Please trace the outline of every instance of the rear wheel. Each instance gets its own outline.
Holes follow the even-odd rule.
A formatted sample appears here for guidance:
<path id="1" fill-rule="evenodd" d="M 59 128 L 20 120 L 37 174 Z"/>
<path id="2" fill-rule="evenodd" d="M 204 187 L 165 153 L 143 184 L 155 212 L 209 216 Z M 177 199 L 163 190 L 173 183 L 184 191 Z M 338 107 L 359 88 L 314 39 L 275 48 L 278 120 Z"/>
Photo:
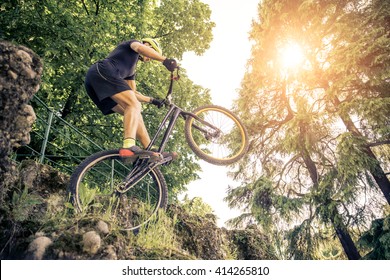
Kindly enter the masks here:
<path id="1" fill-rule="evenodd" d="M 247 151 L 249 142 L 246 129 L 242 123 L 236 115 L 230 111 L 222 107 L 213 105 L 207 105 L 198 108 L 193 112 L 200 120 L 190 116 L 186 119 L 185 128 L 185 134 L 187 142 L 196 155 L 207 162 L 218 165 L 226 165 L 234 163 L 241 159 Z"/>
<path id="2" fill-rule="evenodd" d="M 132 165 L 124 164 L 119 157 L 119 149 L 99 152 L 90 156 L 81 163 L 72 174 L 69 187 L 69 191 L 72 202 L 77 211 L 84 212 L 88 215 L 97 215 L 118 224 L 121 229 L 128 230 L 138 230 L 141 226 L 146 224 L 156 213 L 161 208 L 165 209 L 167 204 L 167 187 L 163 175 L 159 169 L 155 168 L 145 175 L 139 182 L 123 193 L 117 190 L 122 189 L 126 181 L 126 177 L 133 169 Z"/>

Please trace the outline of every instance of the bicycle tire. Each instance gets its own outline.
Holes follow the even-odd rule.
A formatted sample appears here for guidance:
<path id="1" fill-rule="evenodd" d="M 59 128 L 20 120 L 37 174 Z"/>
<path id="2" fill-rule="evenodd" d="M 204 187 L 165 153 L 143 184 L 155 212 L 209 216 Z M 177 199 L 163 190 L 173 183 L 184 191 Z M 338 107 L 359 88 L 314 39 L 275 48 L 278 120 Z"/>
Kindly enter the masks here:
<path id="1" fill-rule="evenodd" d="M 132 164 L 128 165 L 123 163 L 119 156 L 119 150 L 106 150 L 94 154 L 85 159 L 75 170 L 71 176 L 68 191 L 72 203 L 77 212 L 84 212 L 88 215 L 95 215 L 111 221 L 115 218 L 115 223 L 123 230 L 127 230 L 138 231 L 141 226 L 146 225 L 151 218 L 156 214 L 159 209 L 166 209 L 168 192 L 166 183 L 163 175 L 157 167 L 153 169 L 147 174 L 136 184 L 124 193 L 117 191 L 118 184 L 123 184 L 125 178 L 133 168 Z"/>
<path id="2" fill-rule="evenodd" d="M 212 164 L 219 165 L 227 165 L 235 163 L 243 157 L 247 151 L 249 144 L 247 131 L 239 118 L 229 110 L 220 106 L 212 105 L 206 105 L 195 109 L 192 113 L 214 126 L 218 128 L 220 132 L 218 136 L 213 136 L 212 129 L 189 115 L 186 120 L 185 127 L 185 136 L 188 144 L 195 154 L 200 158 Z M 196 126 L 203 128 L 208 132 L 203 134 Z M 210 133 L 206 135 L 209 131 Z"/>

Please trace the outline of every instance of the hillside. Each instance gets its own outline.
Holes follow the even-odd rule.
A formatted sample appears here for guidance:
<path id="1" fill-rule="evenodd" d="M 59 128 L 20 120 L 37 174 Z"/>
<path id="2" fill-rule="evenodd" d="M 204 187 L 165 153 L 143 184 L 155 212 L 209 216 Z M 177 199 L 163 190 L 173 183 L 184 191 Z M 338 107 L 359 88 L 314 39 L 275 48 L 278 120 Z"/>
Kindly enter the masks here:
<path id="1" fill-rule="evenodd" d="M 8 211 L 2 211 L 1 234 L 1 259 L 201 259 L 210 260 L 233 259 L 275 259 L 269 241 L 256 227 L 250 227 L 244 230 L 230 230 L 216 227 L 215 216 L 210 214 L 203 217 L 189 213 L 182 207 L 177 205 L 169 205 L 167 211 L 160 213 L 159 219 L 151 223 L 147 229 L 141 230 L 136 236 L 131 232 L 122 231 L 116 227 L 115 220 L 104 220 L 100 217 L 75 215 L 66 200 L 66 189 L 69 177 L 48 166 L 40 164 L 34 161 L 29 160 L 23 162 L 19 168 L 19 179 L 13 190 L 12 199 Z"/>

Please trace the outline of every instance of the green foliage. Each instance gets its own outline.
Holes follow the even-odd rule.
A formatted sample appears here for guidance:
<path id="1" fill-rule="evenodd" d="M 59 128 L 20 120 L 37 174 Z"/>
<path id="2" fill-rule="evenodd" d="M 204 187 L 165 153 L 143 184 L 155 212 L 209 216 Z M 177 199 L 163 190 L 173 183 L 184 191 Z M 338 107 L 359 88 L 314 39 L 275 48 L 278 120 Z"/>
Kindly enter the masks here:
<path id="1" fill-rule="evenodd" d="M 295 227 L 291 230 L 287 236 L 290 241 L 288 248 L 292 258 L 299 260 L 314 259 L 314 254 L 315 250 L 314 249 L 316 245 L 315 243 L 314 245 L 315 239 L 313 238 L 313 234 L 310 221 L 306 220 L 301 224 Z"/>
<path id="2" fill-rule="evenodd" d="M 176 236 L 174 232 L 174 228 L 176 221 L 175 217 L 171 218 L 167 216 L 167 215 L 164 211 L 160 210 L 157 214 L 146 226 L 142 227 L 133 240 L 134 244 L 146 250 L 173 250 L 177 247 L 177 243 Z"/>
<path id="3" fill-rule="evenodd" d="M 313 258 L 315 259 L 322 260 L 336 260 L 345 259 L 345 255 L 342 247 L 340 243 L 337 239 L 334 238 L 334 233 L 330 230 L 325 229 L 321 231 L 321 235 L 318 235 L 318 240 L 320 241 L 318 246 L 314 252 Z"/>
<path id="4" fill-rule="evenodd" d="M 148 30 L 148 34 L 150 34 L 157 38 L 160 38 L 167 55 L 176 57 L 180 59 L 182 58 L 182 54 L 188 51 L 193 51 L 199 55 L 203 54 L 205 50 L 209 48 L 212 37 L 211 30 L 215 27 L 215 23 L 210 22 L 211 11 L 208 6 L 208 5 L 198 0 L 164 0 L 155 10 L 153 20 L 153 31 Z"/>
<path id="5" fill-rule="evenodd" d="M 384 123 L 387 123 L 390 112 L 390 98 L 377 97 L 379 98 L 365 99 L 363 103 L 361 99 L 354 100 L 343 105 L 343 109 L 357 115 L 361 116 L 362 131 L 366 134 L 370 136 L 370 142 L 376 142 L 383 141 L 389 139 L 390 134 L 390 130 L 389 126 L 383 126 Z"/>
<path id="6" fill-rule="evenodd" d="M 196 215 L 200 217 L 204 217 L 209 214 L 213 214 L 213 210 L 210 205 L 206 204 L 202 199 L 201 197 L 195 197 L 191 199 L 188 198 L 188 195 L 186 195 L 181 205 L 181 206 L 188 214 L 192 215 Z"/>
<path id="7" fill-rule="evenodd" d="M 29 219 L 33 213 L 34 207 L 43 203 L 41 197 L 28 192 L 28 188 L 24 187 L 22 191 L 13 191 L 10 207 L 12 219 L 16 222 L 23 222 Z"/>
<path id="8" fill-rule="evenodd" d="M 123 131 L 121 117 L 114 115 L 103 117 L 85 93 L 83 82 L 87 70 L 91 64 L 106 57 L 111 50 L 120 42 L 134 38 L 153 37 L 159 40 L 165 55 L 180 59 L 184 52 L 193 51 L 198 54 L 205 52 L 209 46 L 212 39 L 212 30 L 215 25 L 210 19 L 211 12 L 209 6 L 197 0 L 94 1 L 90 0 L 82 1 L 46 0 L 42 1 L 24 0 L 4 0 L 0 5 L 1 14 L 0 23 L 0 39 L 12 41 L 29 47 L 41 57 L 44 63 L 44 71 L 40 90 L 37 95 L 42 100 L 52 109 L 55 115 L 63 119 L 103 148 L 114 148 L 121 145 Z M 96 147 L 68 129 L 64 122 L 54 118 L 46 154 L 57 156 L 53 160 L 58 166 L 67 166 L 71 171 L 80 159 L 96 151 Z M 185 145 L 183 129 L 179 128 L 170 141 L 168 148 L 179 152 L 181 156 L 176 165 L 171 165 L 167 172 L 167 180 L 170 184 L 173 196 L 184 189 L 186 184 L 195 179 L 200 168 L 194 161 L 190 151 Z M 147 65 L 139 65 L 137 90 L 148 96 L 163 97 L 167 89 L 169 74 L 160 63 L 151 63 Z M 175 87 L 175 101 L 188 110 L 210 102 L 210 97 L 208 92 L 188 79 L 183 70 L 180 85 Z M 152 134 L 161 119 L 163 112 L 149 106 L 144 111 L 144 118 L 148 129 Z M 43 135 L 47 124 L 43 122 L 35 126 L 30 146 L 36 151 L 40 151 Z M 33 101 L 34 110 L 41 120 L 47 120 L 47 111 Z M 182 176 L 173 176 L 180 172 Z"/>
<path id="9" fill-rule="evenodd" d="M 240 207 L 246 212 L 234 221 L 257 222 L 270 231 L 281 225 L 291 231 L 287 237 L 289 251 L 294 258 L 303 259 L 322 257 L 345 256 L 325 246 L 329 239 L 322 239 L 322 232 L 330 226 L 336 231 L 340 229 L 347 235 L 352 226 L 364 231 L 372 218 L 378 216 L 378 209 L 383 203 L 383 197 L 378 198 L 373 186 L 386 194 L 389 189 L 389 182 L 383 171 L 390 164 L 388 149 L 383 144 L 388 144 L 389 105 L 388 84 L 390 64 L 389 50 L 390 42 L 388 34 L 389 3 L 385 1 L 308 1 L 266 0 L 260 2 L 257 20 L 253 23 L 250 37 L 254 44 L 236 104 L 239 115 L 249 129 L 252 140 L 247 161 L 241 162 L 237 176 L 245 179 L 246 183 L 235 189 L 230 190 L 227 199 L 232 207 Z M 304 56 L 303 62 L 291 68 L 283 67 L 281 51 L 290 41 L 300 45 Z M 326 248 L 323 255 L 318 253 L 319 248 Z"/>
<path id="10" fill-rule="evenodd" d="M 301 208 L 304 202 L 304 199 L 299 197 L 291 197 L 279 194 L 275 187 L 269 179 L 265 177 L 261 177 L 254 182 L 233 189 L 229 189 L 226 199 L 229 202 L 229 206 L 237 208 L 244 207 L 244 211 L 248 212 L 235 219 L 230 221 L 230 224 L 237 226 L 240 225 L 244 225 L 249 221 L 258 223 L 267 228 L 271 228 L 275 220 L 284 219 L 287 223 L 295 219 L 293 218 L 301 212 Z M 276 212 L 279 215 L 272 214 Z"/>
<path id="11" fill-rule="evenodd" d="M 340 178 L 343 182 L 348 183 L 348 181 L 356 182 L 356 178 L 359 174 L 365 170 L 370 170 L 375 174 L 375 160 L 367 155 L 366 151 L 367 149 L 366 143 L 367 143 L 366 139 L 359 137 L 355 137 L 350 133 L 343 133 L 339 138 L 339 144 L 337 145 L 338 161 L 338 170 Z"/>
<path id="12" fill-rule="evenodd" d="M 359 242 L 362 246 L 372 250 L 368 254 L 364 256 L 364 259 L 373 260 L 390 260 L 390 217 L 389 215 L 384 218 L 373 220 L 370 229 L 366 232 L 360 237 Z"/>
<path id="13" fill-rule="evenodd" d="M 262 177 L 252 183 L 245 184 L 235 188 L 229 188 L 228 195 L 225 199 L 228 203 L 229 207 L 234 208 L 242 209 L 243 213 L 238 217 L 229 221 L 229 224 L 236 227 L 239 226 L 245 226 L 246 223 L 251 223 L 256 221 L 266 226 L 272 224 L 272 217 L 267 213 L 272 210 L 273 203 L 272 183 L 266 178 Z"/>
<path id="14" fill-rule="evenodd" d="M 81 215 L 86 215 L 88 210 L 92 208 L 100 209 L 101 210 L 97 212 L 101 212 L 105 213 L 106 212 L 111 213 L 111 209 L 102 209 L 103 205 L 93 203 L 95 198 L 98 193 L 99 195 L 99 190 L 85 187 L 79 189 L 80 193 L 79 195 L 80 197 L 80 202 L 83 207 L 84 208 L 79 210 L 81 210 Z"/>
<path id="15" fill-rule="evenodd" d="M 275 252 L 274 244 L 269 237 L 270 235 L 264 233 L 260 230 L 254 225 L 249 225 L 243 230 L 233 230 L 231 234 L 232 236 L 232 242 L 238 249 L 233 253 L 237 254 L 237 259 L 254 260 L 260 260 L 258 259 L 267 260 L 277 260 L 278 258 Z"/>

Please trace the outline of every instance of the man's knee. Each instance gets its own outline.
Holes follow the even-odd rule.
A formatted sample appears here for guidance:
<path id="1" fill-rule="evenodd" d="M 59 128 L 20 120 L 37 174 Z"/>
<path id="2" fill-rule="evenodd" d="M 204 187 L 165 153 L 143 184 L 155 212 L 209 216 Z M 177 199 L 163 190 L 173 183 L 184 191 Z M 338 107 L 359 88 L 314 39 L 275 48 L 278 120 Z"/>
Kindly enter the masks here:
<path id="1" fill-rule="evenodd" d="M 132 108 L 139 113 L 141 113 L 142 107 L 141 103 L 137 100 L 130 106 L 134 107 Z"/>
<path id="2" fill-rule="evenodd" d="M 125 91 L 127 92 L 122 92 L 115 95 L 111 97 L 119 106 L 123 108 L 124 111 L 129 110 L 136 110 L 137 112 L 141 112 L 141 107 L 142 109 L 141 103 L 138 101 L 133 92 L 131 92 Z"/>
<path id="3" fill-rule="evenodd" d="M 134 102 L 130 104 L 126 104 L 125 109 L 124 107 L 124 111 L 130 111 L 130 110 L 137 113 L 138 114 L 142 113 L 141 112 L 142 107 L 140 102 L 139 101 L 135 101 L 137 102 Z"/>

